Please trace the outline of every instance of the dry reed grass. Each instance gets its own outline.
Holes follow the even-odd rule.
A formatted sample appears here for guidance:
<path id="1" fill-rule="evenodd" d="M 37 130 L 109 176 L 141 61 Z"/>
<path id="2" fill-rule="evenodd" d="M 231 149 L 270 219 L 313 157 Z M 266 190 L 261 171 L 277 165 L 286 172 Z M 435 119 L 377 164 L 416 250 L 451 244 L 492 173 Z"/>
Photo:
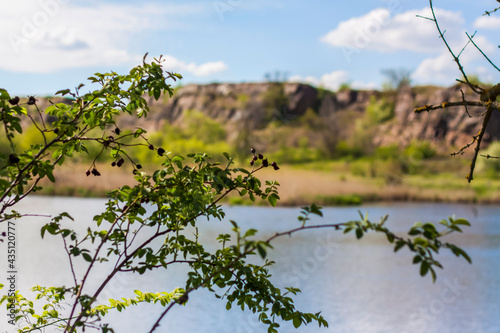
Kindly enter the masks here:
<path id="1" fill-rule="evenodd" d="M 386 185 L 380 179 L 362 178 L 338 172 L 330 172 L 298 169 L 283 165 L 279 171 L 269 168 L 259 171 L 258 175 L 261 180 L 277 180 L 280 184 L 279 193 L 281 198 L 280 205 L 298 205 L 307 204 L 315 201 L 321 205 L 322 198 L 328 198 L 342 196 L 356 195 L 362 198 L 364 202 L 371 201 L 419 201 L 442 202 L 479 202 L 496 203 L 500 202 L 500 193 L 496 192 L 486 197 L 479 198 L 472 188 L 456 189 L 434 188 L 425 188 L 408 184 Z M 105 196 L 108 191 L 124 185 L 133 185 L 134 181 L 131 168 L 124 166 L 120 168 L 114 168 L 108 165 L 99 165 L 98 168 L 102 176 L 98 177 L 85 175 L 86 165 L 76 164 L 71 165 L 66 164 L 56 172 L 56 183 L 52 184 L 47 182 L 43 183 L 49 189 L 48 193 L 58 195 L 91 196 Z"/>

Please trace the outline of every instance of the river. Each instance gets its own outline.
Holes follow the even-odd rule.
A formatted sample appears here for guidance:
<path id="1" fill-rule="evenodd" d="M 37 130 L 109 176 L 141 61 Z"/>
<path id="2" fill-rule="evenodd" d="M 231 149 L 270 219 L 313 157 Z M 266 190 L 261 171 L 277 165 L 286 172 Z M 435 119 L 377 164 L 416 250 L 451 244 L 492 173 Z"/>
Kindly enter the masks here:
<path id="1" fill-rule="evenodd" d="M 276 263 L 271 270 L 276 285 L 299 287 L 303 292 L 296 297 L 296 307 L 305 312 L 322 312 L 331 326 L 319 329 L 314 323 L 295 329 L 288 323 L 281 323 L 280 332 L 474 332 L 499 332 L 500 326 L 500 207 L 458 204 L 439 204 L 387 203 L 354 207 L 324 208 L 324 219 L 316 218 L 310 223 L 332 223 L 358 219 L 358 209 L 375 221 L 389 213 L 388 227 L 402 236 L 415 221 L 435 222 L 452 215 L 468 219 L 472 224 L 471 228 L 464 227 L 466 233 L 449 238 L 469 253 L 473 261 L 472 265 L 444 250 L 438 258 L 444 265 L 444 270 L 439 270 L 437 282 L 433 284 L 430 276 L 423 278 L 419 276 L 418 266 L 411 264 L 411 255 L 405 250 L 395 253 L 382 235 L 368 235 L 357 241 L 354 236 L 328 229 L 311 230 L 278 239 L 269 255 Z M 43 217 L 27 217 L 17 223 L 18 287 L 23 293 L 35 284 L 47 285 L 70 284 L 69 266 L 60 238 L 49 236 L 40 241 L 40 227 L 49 220 Z M 236 306 L 229 311 L 225 311 L 225 304 L 206 291 L 191 293 L 188 305 L 175 307 L 165 318 L 156 332 L 267 332 L 266 328 L 257 322 L 257 316 Z M 256 228 L 262 237 L 299 226 L 297 219 L 300 208 L 233 207 L 225 207 L 227 215 L 224 221 L 201 221 L 203 236 L 200 240 L 210 242 L 220 233 L 230 233 L 229 219 L 237 221 L 243 228 Z M 64 210 L 75 218 L 74 226 L 83 232 L 90 219 L 104 207 L 105 199 L 29 197 L 16 209 L 22 212 L 53 215 Z M 111 284 L 103 296 L 110 297 L 132 296 L 134 288 L 146 292 L 168 291 L 182 284 L 186 271 L 170 269 L 145 276 L 122 277 Z M 105 318 L 117 332 L 147 332 L 163 307 L 146 305 L 133 307 L 121 313 L 111 314 Z M 4 308 L 0 320 L 2 330 L 13 331 L 6 323 Z M 4 272 L 6 260 L 3 254 L 1 267 Z M 1 283 L 7 284 L 4 276 Z"/>

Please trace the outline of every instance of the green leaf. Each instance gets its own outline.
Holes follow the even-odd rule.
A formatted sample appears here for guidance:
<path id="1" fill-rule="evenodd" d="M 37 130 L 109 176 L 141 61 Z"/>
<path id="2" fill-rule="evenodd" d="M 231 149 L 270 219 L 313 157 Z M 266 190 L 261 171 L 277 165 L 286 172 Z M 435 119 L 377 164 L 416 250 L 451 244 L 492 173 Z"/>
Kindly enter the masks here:
<path id="1" fill-rule="evenodd" d="M 49 310 L 48 313 L 50 317 L 57 318 L 58 316 L 58 312 L 55 310 Z"/>
<path id="2" fill-rule="evenodd" d="M 63 89 L 65 90 L 60 90 L 55 93 L 55 95 L 61 95 L 63 96 L 69 93 L 70 93 L 70 89 Z"/>
<path id="3" fill-rule="evenodd" d="M 471 259 L 467 253 L 465 251 L 458 247 L 450 244 L 449 246 L 448 246 L 457 257 L 461 256 L 465 259 L 470 263 L 472 263 Z"/>
<path id="4" fill-rule="evenodd" d="M 268 197 L 268 201 L 271 205 L 271 206 L 275 207 L 277 203 L 278 199 L 279 201 L 279 196 L 276 194 L 275 193 L 271 193 Z"/>
<path id="5" fill-rule="evenodd" d="M 356 235 L 357 239 L 358 239 L 362 238 L 363 234 L 363 230 L 358 228 L 357 230 L 356 228 Z"/>
<path id="6" fill-rule="evenodd" d="M 258 252 L 262 259 L 265 259 L 267 255 L 267 252 L 264 246 L 260 243 L 256 246 Z"/>
<path id="7" fill-rule="evenodd" d="M 88 262 L 92 262 L 92 258 L 88 253 L 82 252 L 82 255 L 84 259 Z"/>
<path id="8" fill-rule="evenodd" d="M 298 317 L 294 317 L 293 320 L 293 326 L 296 328 L 300 327 L 302 323 L 301 319 Z"/>
<path id="9" fill-rule="evenodd" d="M 323 214 L 321 210 L 321 207 L 320 207 L 313 203 L 310 208 L 310 212 L 313 214 L 315 214 L 319 216 L 323 217 Z"/>
<path id="10" fill-rule="evenodd" d="M 426 261 L 422 261 L 420 269 L 420 274 L 421 276 L 425 276 L 426 275 L 428 271 L 430 266 L 428 262 Z"/>
<path id="11" fill-rule="evenodd" d="M 404 247 L 406 243 L 404 241 L 400 240 L 398 241 L 397 241 L 395 246 L 394 248 L 394 252 L 400 251 L 399 250 L 403 247 Z"/>
<path id="12" fill-rule="evenodd" d="M 453 221 L 453 224 L 458 225 L 460 225 L 471 226 L 471 225 L 467 220 L 463 219 L 459 218 L 461 219 L 457 219 Z"/>
<path id="13" fill-rule="evenodd" d="M 257 232 L 257 230 L 255 229 L 248 229 L 245 233 L 243 237 L 244 238 L 250 237 L 255 235 Z"/>
<path id="14" fill-rule="evenodd" d="M 10 99 L 10 95 L 8 94 L 7 90 L 0 88 L 0 100 L 8 100 Z"/>

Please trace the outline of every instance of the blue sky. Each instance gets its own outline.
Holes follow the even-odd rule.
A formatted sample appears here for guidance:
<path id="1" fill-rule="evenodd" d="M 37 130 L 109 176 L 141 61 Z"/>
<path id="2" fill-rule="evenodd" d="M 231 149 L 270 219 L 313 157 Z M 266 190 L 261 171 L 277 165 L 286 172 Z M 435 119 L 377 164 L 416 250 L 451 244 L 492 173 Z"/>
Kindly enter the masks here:
<path id="1" fill-rule="evenodd" d="M 334 90 L 342 83 L 349 83 L 356 88 L 379 88 L 385 79 L 381 73 L 383 69 L 405 69 L 411 71 L 413 84 L 451 85 L 459 76 L 456 66 L 438 38 L 433 22 L 416 17 L 417 14 L 430 15 L 428 1 L 391 0 L 328 1 L 324 0 L 283 0 L 137 1 L 23 0 L 3 1 L 0 6 L 0 87 L 22 96 L 30 94 L 49 95 L 60 89 L 73 88 L 95 72 L 115 71 L 124 73 L 139 63 L 146 52 L 153 56 L 165 55 L 165 67 L 184 75 L 182 84 L 220 82 L 251 82 L 262 81 L 266 73 L 279 71 L 287 74 L 288 80 L 307 82 Z M 485 10 L 493 10 L 498 3 L 492 0 L 464 0 L 442 1 L 436 0 L 433 5 L 451 46 L 459 53 L 466 41 L 465 32 L 473 33 L 477 30 L 475 40 L 493 60 L 499 60 L 499 46 L 500 14 L 494 14 L 490 17 L 482 16 Z M 473 47 L 469 46 L 460 57 L 468 73 L 479 75 L 484 81 L 499 82 L 500 76 Z"/>

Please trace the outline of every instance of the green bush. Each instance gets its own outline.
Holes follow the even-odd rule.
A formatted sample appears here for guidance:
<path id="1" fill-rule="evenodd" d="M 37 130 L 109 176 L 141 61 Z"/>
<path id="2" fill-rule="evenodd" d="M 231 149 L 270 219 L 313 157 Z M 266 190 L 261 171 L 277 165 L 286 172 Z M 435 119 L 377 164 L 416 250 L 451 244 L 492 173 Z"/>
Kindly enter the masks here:
<path id="1" fill-rule="evenodd" d="M 345 157 L 354 158 L 358 158 L 364 155 L 363 149 L 362 148 L 358 146 L 354 146 L 350 144 L 346 141 L 343 140 L 338 142 L 335 148 L 334 156 L 340 158 Z"/>
<path id="2" fill-rule="evenodd" d="M 396 144 L 392 144 L 394 145 L 384 146 L 376 148 L 374 155 L 376 158 L 384 160 L 393 159 L 398 158 L 396 157 L 400 156 L 401 152 L 399 148 Z"/>
<path id="3" fill-rule="evenodd" d="M 370 96 L 370 101 L 367 107 L 366 112 L 367 121 L 373 125 L 382 123 L 388 121 L 394 117 L 394 102 L 389 100 L 384 97 L 378 98 L 374 95 Z"/>
<path id="4" fill-rule="evenodd" d="M 488 177 L 493 178 L 500 178 L 500 159 L 495 157 L 500 157 L 500 141 L 496 141 L 491 143 L 487 149 L 481 153 L 482 156 L 479 157 L 477 163 L 477 171 L 482 174 Z M 484 156 L 491 156 L 489 158 Z"/>
<path id="5" fill-rule="evenodd" d="M 414 141 L 405 148 L 403 152 L 404 156 L 412 160 L 416 160 L 418 161 L 430 158 L 436 155 L 436 152 L 429 141 Z"/>

